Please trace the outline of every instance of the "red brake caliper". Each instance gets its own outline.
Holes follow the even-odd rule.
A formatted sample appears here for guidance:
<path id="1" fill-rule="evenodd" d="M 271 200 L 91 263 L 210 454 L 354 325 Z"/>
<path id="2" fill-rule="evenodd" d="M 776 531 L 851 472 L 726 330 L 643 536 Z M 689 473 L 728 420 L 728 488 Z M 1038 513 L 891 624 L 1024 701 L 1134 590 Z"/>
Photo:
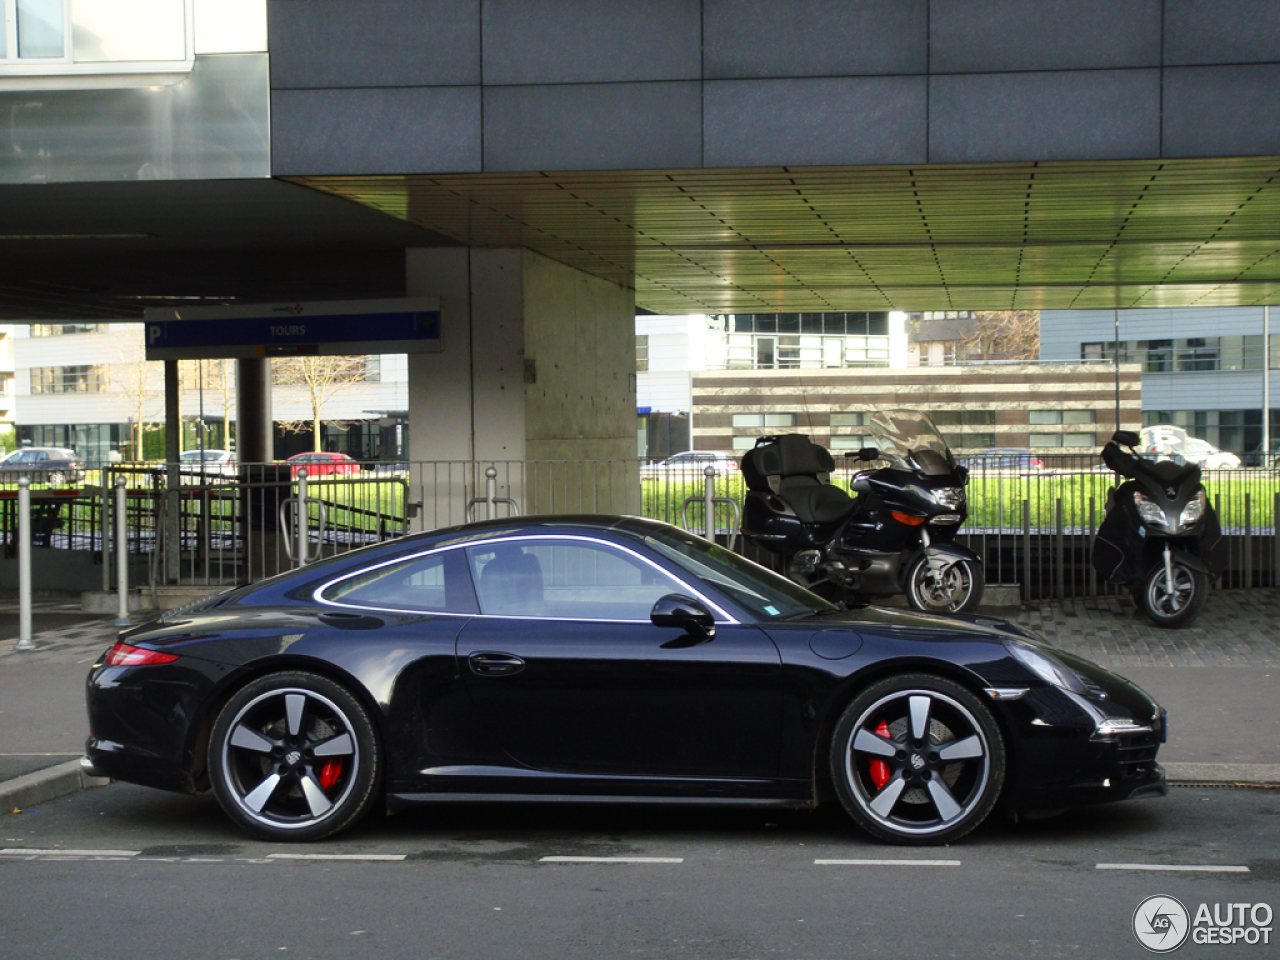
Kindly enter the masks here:
<path id="1" fill-rule="evenodd" d="M 318 779 L 321 786 L 327 793 L 336 783 L 341 775 L 343 767 L 342 761 L 330 761 L 323 764 L 319 772 Z"/>
<path id="2" fill-rule="evenodd" d="M 881 790 L 891 777 L 889 766 L 886 762 L 877 758 L 870 760 L 870 775 L 877 790 Z M 890 730 L 885 722 L 881 721 L 874 732 L 879 736 L 887 739 L 891 737 Z"/>

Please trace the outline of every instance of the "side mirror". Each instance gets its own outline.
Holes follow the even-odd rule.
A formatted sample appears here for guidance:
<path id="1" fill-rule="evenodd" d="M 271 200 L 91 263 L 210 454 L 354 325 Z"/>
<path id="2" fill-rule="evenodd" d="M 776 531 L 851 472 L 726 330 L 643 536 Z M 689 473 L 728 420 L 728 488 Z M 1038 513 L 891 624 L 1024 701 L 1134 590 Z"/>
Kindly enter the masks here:
<path id="1" fill-rule="evenodd" d="M 969 477 L 969 468 L 962 464 L 957 464 L 953 469 L 954 474 L 962 485 L 966 485 Z"/>
<path id="2" fill-rule="evenodd" d="M 1112 441 L 1118 444 L 1130 447 L 1135 447 L 1139 445 L 1141 441 L 1139 434 L 1129 431 L 1116 431 L 1112 437 Z"/>
<path id="3" fill-rule="evenodd" d="M 658 599 L 651 611 L 650 619 L 656 626 L 681 628 L 690 634 L 703 639 L 711 639 L 715 633 L 714 617 L 710 611 L 700 602 L 690 597 L 679 594 L 669 594 Z"/>
<path id="4" fill-rule="evenodd" d="M 864 447 L 859 450 L 857 459 L 868 462 L 876 460 L 880 458 L 880 452 L 877 448 L 871 447 Z"/>

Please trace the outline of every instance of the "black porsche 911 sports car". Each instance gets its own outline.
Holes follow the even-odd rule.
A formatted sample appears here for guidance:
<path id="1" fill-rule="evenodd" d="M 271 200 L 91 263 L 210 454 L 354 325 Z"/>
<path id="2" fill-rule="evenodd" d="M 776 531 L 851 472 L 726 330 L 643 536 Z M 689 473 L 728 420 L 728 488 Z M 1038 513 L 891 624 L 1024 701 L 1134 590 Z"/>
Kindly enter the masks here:
<path id="1" fill-rule="evenodd" d="M 124 633 L 89 673 L 87 769 L 120 780 L 189 793 L 212 788 L 227 815 L 252 834 L 275 840 L 316 840 L 352 825 L 378 805 L 501 800 L 809 806 L 834 796 L 858 825 L 884 841 L 907 844 L 949 843 L 977 827 L 1001 799 L 1015 812 L 1165 795 L 1168 787 L 1155 755 L 1166 730 L 1165 712 L 1140 688 L 1088 661 L 1053 649 L 1014 624 L 977 617 L 942 617 L 872 608 L 845 610 L 718 546 L 669 525 L 636 517 L 529 517 L 483 522 L 381 544 L 214 596 Z"/>

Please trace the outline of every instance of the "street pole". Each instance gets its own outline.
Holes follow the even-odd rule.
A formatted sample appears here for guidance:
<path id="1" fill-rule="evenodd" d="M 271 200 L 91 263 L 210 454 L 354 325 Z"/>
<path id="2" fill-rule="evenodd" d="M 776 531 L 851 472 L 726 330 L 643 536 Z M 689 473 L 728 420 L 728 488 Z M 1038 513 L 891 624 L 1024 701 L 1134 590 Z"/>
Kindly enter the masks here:
<path id="1" fill-rule="evenodd" d="M 15 649 L 23 651 L 36 649 L 32 637 L 32 595 L 31 556 L 30 479 L 24 476 L 19 478 L 17 503 L 18 515 L 19 615 L 19 638 Z"/>
<path id="2" fill-rule="evenodd" d="M 113 626 L 122 627 L 133 626 L 133 621 L 129 615 L 128 596 L 128 537 L 127 514 L 127 479 L 123 474 L 116 478 L 116 498 L 115 515 L 117 539 L 116 549 L 117 561 L 118 616 Z"/>
<path id="3" fill-rule="evenodd" d="M 1270 398 L 1269 382 L 1270 360 L 1269 337 L 1269 306 L 1264 306 L 1263 313 L 1263 389 L 1262 422 L 1263 431 L 1261 465 L 1269 467 L 1271 446 L 1270 437 Z"/>
<path id="4" fill-rule="evenodd" d="M 1118 308 L 1113 308 L 1114 324 L 1114 356 L 1115 378 L 1115 411 L 1116 431 L 1122 430 L 1121 417 L 1120 386 L 1120 333 L 1118 313 Z"/>

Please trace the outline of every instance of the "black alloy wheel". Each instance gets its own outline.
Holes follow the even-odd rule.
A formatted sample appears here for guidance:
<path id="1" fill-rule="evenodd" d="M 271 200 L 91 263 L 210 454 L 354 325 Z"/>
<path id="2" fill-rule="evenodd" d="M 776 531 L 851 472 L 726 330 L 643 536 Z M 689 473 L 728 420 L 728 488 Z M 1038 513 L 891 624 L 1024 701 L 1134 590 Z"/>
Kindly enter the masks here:
<path id="1" fill-rule="evenodd" d="M 847 707 L 835 729 L 830 751 L 831 771 L 836 790 L 847 813 L 860 827 L 881 840 L 904 845 L 946 844 L 967 835 L 987 818 L 997 800 L 1005 778 L 1006 754 L 1000 730 L 989 708 L 971 690 L 943 677 L 909 673 L 877 682 L 857 696 Z"/>
<path id="2" fill-rule="evenodd" d="M 212 731 L 208 754 L 211 783 L 220 804 L 231 819 L 252 834 L 275 841 L 304 841 L 320 839 L 353 825 L 370 811 L 376 801 L 381 773 L 377 739 L 368 713 L 349 691 L 325 677 L 305 672 L 283 672 L 261 677 L 235 693 L 219 714 Z"/>
<path id="3" fill-rule="evenodd" d="M 1171 628 L 1186 625 L 1197 617 L 1206 602 L 1209 590 L 1209 579 L 1207 575 L 1175 560 L 1172 564 L 1172 590 L 1163 561 L 1158 563 L 1149 572 L 1137 592 L 1135 598 L 1156 626 Z"/>
<path id="4" fill-rule="evenodd" d="M 927 555 L 922 554 L 911 566 L 906 581 L 906 594 L 909 605 L 915 610 L 931 613 L 959 613 L 971 611 L 981 603 L 984 585 L 984 575 L 982 565 L 966 559 L 957 559 L 949 563 L 937 562 L 931 563 Z"/>

